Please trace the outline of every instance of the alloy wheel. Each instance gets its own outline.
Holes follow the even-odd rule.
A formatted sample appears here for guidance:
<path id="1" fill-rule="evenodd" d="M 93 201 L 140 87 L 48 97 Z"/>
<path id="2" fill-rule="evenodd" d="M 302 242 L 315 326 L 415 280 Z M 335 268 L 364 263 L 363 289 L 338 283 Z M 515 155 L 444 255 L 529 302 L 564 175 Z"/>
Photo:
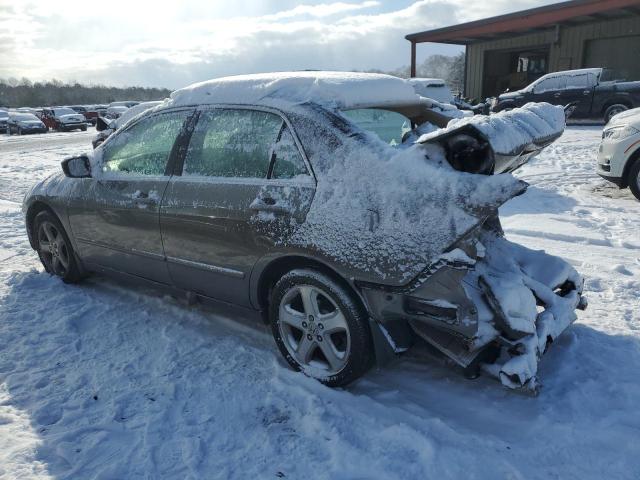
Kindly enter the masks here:
<path id="1" fill-rule="evenodd" d="M 329 295 L 317 287 L 309 285 L 298 285 L 293 287 L 283 296 L 279 306 L 279 318 L 278 327 L 286 349 L 299 365 L 306 366 L 325 371 L 327 375 L 334 375 L 340 372 L 347 364 L 349 357 L 351 345 L 351 340 L 346 317 Z"/>
<path id="2" fill-rule="evenodd" d="M 42 257 L 48 266 L 50 271 L 56 275 L 63 277 L 68 273 L 70 261 L 70 252 L 67 244 L 62 234 L 54 224 L 48 221 L 41 222 L 38 232 L 38 249 Z"/>

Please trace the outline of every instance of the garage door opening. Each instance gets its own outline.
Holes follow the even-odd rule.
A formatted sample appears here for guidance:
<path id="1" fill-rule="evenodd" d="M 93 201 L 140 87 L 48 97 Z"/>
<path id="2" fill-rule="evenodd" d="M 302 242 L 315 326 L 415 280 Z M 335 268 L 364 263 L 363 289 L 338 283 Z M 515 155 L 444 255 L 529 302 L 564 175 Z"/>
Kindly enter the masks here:
<path id="1" fill-rule="evenodd" d="M 521 89 L 548 72 L 549 46 L 523 49 L 490 51 L 485 52 L 484 63 L 482 89 L 483 98 L 494 96 L 504 92 L 508 89 L 512 91 Z"/>

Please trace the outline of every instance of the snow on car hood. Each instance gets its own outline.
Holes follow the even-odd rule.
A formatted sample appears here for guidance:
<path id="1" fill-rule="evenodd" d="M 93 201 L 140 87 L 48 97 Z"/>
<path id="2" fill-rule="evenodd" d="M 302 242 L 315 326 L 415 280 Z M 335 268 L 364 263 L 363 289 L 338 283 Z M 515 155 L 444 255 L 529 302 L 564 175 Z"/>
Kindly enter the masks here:
<path id="1" fill-rule="evenodd" d="M 607 123 L 606 128 L 618 126 L 623 126 L 630 125 L 634 126 L 640 123 L 640 108 L 635 108 L 620 113 L 612 117 L 610 121 Z"/>
<path id="2" fill-rule="evenodd" d="M 187 105 L 217 103 L 240 104 L 254 104 L 269 99 L 281 99 L 291 103 L 301 103 L 312 102 L 321 105 L 344 109 L 373 104 L 380 105 L 381 100 L 390 105 L 418 103 L 419 99 L 412 86 L 402 79 L 388 75 L 367 73 L 311 71 L 307 72 L 285 72 L 225 77 L 194 84 L 171 93 L 171 105 Z"/>
<path id="3" fill-rule="evenodd" d="M 443 150 L 439 146 L 417 144 L 401 151 L 390 147 L 372 135 L 350 136 L 334 149 L 326 147 L 332 141 L 325 134 L 304 129 L 308 136 L 305 144 L 314 157 L 312 162 L 317 175 L 316 193 L 305 222 L 298 228 L 292 240 L 293 244 L 312 249 L 353 270 L 355 278 L 392 285 L 404 284 L 419 274 L 441 254 L 509 199 L 525 191 L 527 184 L 508 174 L 491 176 L 470 174 L 454 170 L 445 159 Z"/>

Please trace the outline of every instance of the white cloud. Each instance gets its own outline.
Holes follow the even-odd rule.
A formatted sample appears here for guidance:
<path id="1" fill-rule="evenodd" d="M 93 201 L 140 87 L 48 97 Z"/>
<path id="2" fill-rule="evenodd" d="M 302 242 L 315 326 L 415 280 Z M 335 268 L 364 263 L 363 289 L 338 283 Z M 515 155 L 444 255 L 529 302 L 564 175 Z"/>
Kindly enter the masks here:
<path id="1" fill-rule="evenodd" d="M 97 12 L 85 1 L 74 0 L 39 2 L 37 8 L 28 0 L 0 7 L 0 40 L 6 34 L 8 40 L 0 42 L 0 75 L 40 79 L 55 78 L 125 85 L 139 84 L 158 86 L 179 87 L 191 82 L 223 75 L 286 69 L 393 69 L 409 63 L 409 44 L 404 38 L 405 34 L 530 7 L 550 2 L 546 0 L 498 0 L 490 2 L 470 2 L 466 0 L 399 0 L 395 3 L 372 1 L 319 3 L 270 7 L 270 3 L 243 0 L 221 3 L 207 1 L 165 4 L 112 0 Z M 419 46 L 419 54 L 459 52 L 456 46 Z"/>

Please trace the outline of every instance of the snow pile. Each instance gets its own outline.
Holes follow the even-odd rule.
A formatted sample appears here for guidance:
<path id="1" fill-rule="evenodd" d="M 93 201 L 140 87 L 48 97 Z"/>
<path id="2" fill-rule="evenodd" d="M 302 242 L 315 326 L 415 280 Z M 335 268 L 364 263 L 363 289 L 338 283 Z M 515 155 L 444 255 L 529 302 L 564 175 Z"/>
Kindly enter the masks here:
<path id="1" fill-rule="evenodd" d="M 419 102 L 419 98 L 410 85 L 402 79 L 388 75 L 367 73 L 320 71 L 304 71 L 300 72 L 283 72 L 233 76 L 220 78 L 194 84 L 171 93 L 171 105 L 186 105 L 220 103 L 227 104 L 254 104 L 270 99 L 277 99 L 292 103 L 304 103 L 311 102 L 336 108 L 350 108 L 375 104 L 379 106 L 384 104 L 392 105 L 415 104 Z"/>
<path id="2" fill-rule="evenodd" d="M 558 137 L 563 131 L 565 127 L 565 117 L 563 108 L 545 103 L 528 103 L 522 107 L 487 116 L 479 115 L 451 120 L 446 128 L 424 135 L 418 139 L 418 143 L 424 143 L 438 135 L 465 125 L 472 125 L 482 132 L 488 139 L 496 153 L 506 155 L 520 154 L 527 145 L 545 143 Z"/>
<path id="3" fill-rule="evenodd" d="M 484 232 L 481 238 L 483 257 L 468 274 L 465 282 L 484 291 L 484 296 L 494 313 L 478 321 L 490 324 L 485 327 L 479 324 L 479 333 L 490 338 L 481 338 L 479 343 L 483 344 L 499 335 L 504 346 L 496 363 L 485 365 L 485 370 L 499 378 L 504 385 L 514 389 L 524 387 L 535 392 L 537 379 L 538 362 L 550 344 L 577 318 L 575 310 L 581 301 L 581 296 L 584 280 L 575 269 L 562 259 L 512 243 L 492 233 Z M 545 307 L 538 310 L 537 303 Z"/>
<path id="4" fill-rule="evenodd" d="M 185 478 L 304 478 L 316 471 L 329 478 L 422 478 L 428 471 L 434 478 L 603 479 L 637 480 L 640 472 L 640 381 L 640 224 L 639 205 L 629 192 L 599 181 L 593 167 L 602 128 L 569 127 L 563 137 L 517 173 L 532 184 L 527 193 L 508 202 L 499 210 L 509 240 L 565 257 L 585 274 L 590 306 L 546 353 L 537 370 L 545 385 L 537 399 L 508 393 L 486 375 L 470 382 L 421 348 L 412 348 L 396 364 L 373 372 L 348 388 L 333 390 L 290 370 L 280 358 L 269 333 L 257 319 L 242 321 L 242 312 L 191 308 L 146 290 L 120 287 L 115 281 L 95 277 L 80 286 L 67 285 L 45 274 L 27 239 L 19 203 L 29 185 L 59 170 L 61 159 L 90 147 L 93 131 L 0 137 L 0 477 L 10 479 Z"/>

